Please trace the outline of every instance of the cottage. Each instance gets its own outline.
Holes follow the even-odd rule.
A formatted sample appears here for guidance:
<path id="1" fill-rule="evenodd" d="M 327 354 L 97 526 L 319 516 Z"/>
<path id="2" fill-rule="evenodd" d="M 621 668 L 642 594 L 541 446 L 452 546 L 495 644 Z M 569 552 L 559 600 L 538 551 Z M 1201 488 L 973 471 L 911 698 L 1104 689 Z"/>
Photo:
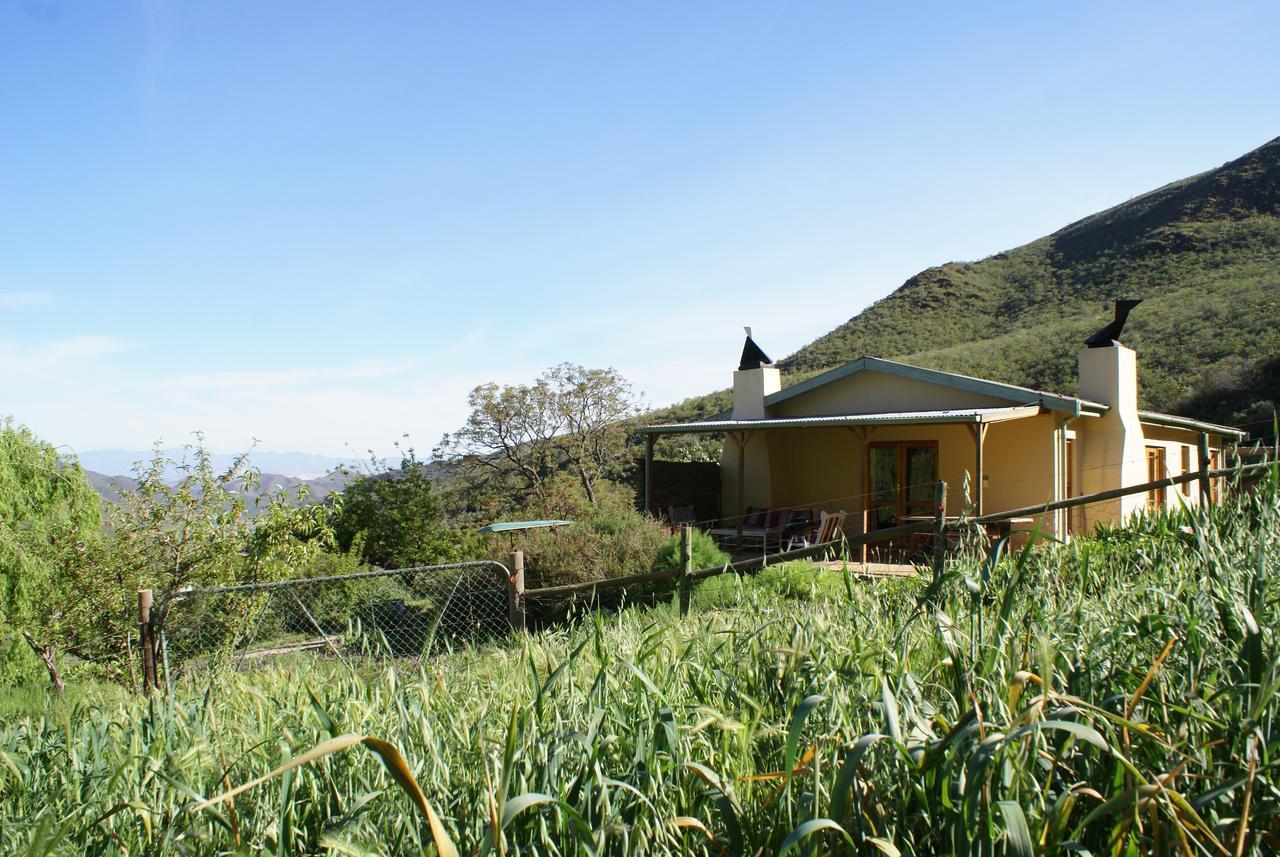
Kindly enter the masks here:
<path id="1" fill-rule="evenodd" d="M 947 482 L 948 510 L 991 513 L 1147 482 L 1196 470 L 1206 448 L 1212 464 L 1224 446 L 1244 437 L 1234 428 L 1139 409 L 1136 352 L 1115 341 L 1109 325 L 1079 352 L 1079 396 L 1069 396 L 919 367 L 867 356 L 783 389 L 780 374 L 748 334 L 739 368 L 733 375 L 733 410 L 699 422 L 644 427 L 650 459 L 656 436 L 679 433 L 723 433 L 725 440 L 720 466 L 721 514 L 729 518 L 751 508 L 846 511 L 849 533 L 891 527 L 933 512 L 935 483 Z M 1175 493 L 1191 506 L 1201 502 L 1198 484 L 1193 483 L 1044 515 L 1037 525 L 1060 538 L 1102 522 L 1117 522 L 1144 508 L 1176 503 Z"/>

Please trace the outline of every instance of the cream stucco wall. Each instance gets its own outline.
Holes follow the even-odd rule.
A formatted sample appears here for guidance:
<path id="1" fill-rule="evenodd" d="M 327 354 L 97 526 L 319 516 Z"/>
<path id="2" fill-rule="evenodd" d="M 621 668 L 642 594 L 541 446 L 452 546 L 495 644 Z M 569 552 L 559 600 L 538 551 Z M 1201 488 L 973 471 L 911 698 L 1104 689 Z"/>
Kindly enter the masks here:
<path id="1" fill-rule="evenodd" d="M 726 517 L 741 514 L 743 510 L 738 506 L 738 442 L 745 439 L 743 462 L 745 473 L 743 507 L 773 507 L 773 472 L 779 468 L 775 457 L 770 454 L 770 432 L 764 431 L 749 432 L 733 432 L 727 436 L 723 446 L 720 464 L 722 492 L 721 513 Z"/>
<path id="2" fill-rule="evenodd" d="M 1079 421 L 1077 428 L 1080 451 L 1080 493 L 1088 494 L 1146 482 L 1146 458 L 1143 433 L 1137 411 L 1136 353 L 1123 345 L 1098 348 L 1085 348 L 1078 353 L 1081 397 L 1109 406 L 1101 417 Z M 1135 494 L 1086 506 L 1083 513 L 1084 525 L 1090 529 L 1095 523 L 1117 523 L 1145 507 L 1145 497 Z"/>
<path id="3" fill-rule="evenodd" d="M 867 444 L 875 442 L 932 441 L 938 444 L 938 476 L 947 483 L 947 514 L 957 515 L 971 510 L 976 497 L 976 447 L 973 433 L 963 424 L 926 424 L 873 427 L 864 441 L 861 431 L 845 427 L 757 431 L 747 447 L 746 506 L 784 507 L 849 512 L 849 531 L 861 531 L 866 487 L 864 478 Z M 991 478 L 986 497 L 986 511 L 990 512 L 1053 499 L 1056 474 L 1054 435 L 1056 424 L 1052 416 L 1042 416 L 992 425 L 985 444 L 984 468 Z M 737 514 L 736 445 L 729 439 L 722 460 L 725 514 Z"/>
<path id="4" fill-rule="evenodd" d="M 858 516 L 861 512 L 860 499 L 862 479 L 862 441 L 852 429 L 840 427 L 776 431 L 771 433 L 771 451 L 776 459 L 773 505 L 828 511 L 845 511 Z"/>
<path id="5" fill-rule="evenodd" d="M 1161 476 L 1177 476 L 1199 470 L 1198 433 L 1188 429 L 1181 429 L 1144 423 L 1142 427 L 1144 436 L 1144 446 L 1160 446 L 1165 452 L 1166 473 Z M 1177 506 L 1179 497 L 1189 506 L 1197 506 L 1201 501 L 1198 482 L 1190 482 L 1164 489 L 1164 499 L 1166 506 Z M 1222 443 L 1221 435 L 1210 435 L 1209 442 L 1211 449 L 1219 449 Z M 1183 463 L 1184 450 L 1187 458 L 1187 467 Z"/>
<path id="6" fill-rule="evenodd" d="M 989 428 L 984 449 L 984 469 L 988 482 L 984 497 L 984 512 L 992 513 L 1044 503 L 1061 498 L 1065 489 L 1062 474 L 1062 459 L 1059 453 L 1061 417 L 1054 414 L 1042 414 L 1031 418 L 994 424 Z M 1061 516 L 1050 514 L 1038 518 L 1037 523 L 1044 532 L 1060 535 L 1065 523 Z"/>
<path id="7" fill-rule="evenodd" d="M 770 409 L 770 416 L 781 417 L 836 415 L 901 411 L 938 410 L 957 408 L 999 407 L 1025 403 L 964 391 L 868 369 L 837 380 L 783 402 Z"/>

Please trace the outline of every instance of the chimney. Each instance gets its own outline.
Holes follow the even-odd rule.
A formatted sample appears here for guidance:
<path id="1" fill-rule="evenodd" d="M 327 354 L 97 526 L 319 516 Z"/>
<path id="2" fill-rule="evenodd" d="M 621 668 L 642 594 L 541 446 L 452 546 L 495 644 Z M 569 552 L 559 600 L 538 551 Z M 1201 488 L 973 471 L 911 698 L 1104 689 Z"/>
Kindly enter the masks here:
<path id="1" fill-rule="evenodd" d="M 1079 378 L 1078 389 L 1080 398 L 1108 406 L 1102 417 L 1086 419 L 1076 423 L 1081 440 L 1080 481 L 1082 493 L 1093 493 L 1146 482 L 1148 478 L 1144 435 L 1138 414 L 1138 387 L 1135 351 L 1114 340 L 1129 310 L 1121 305 L 1134 302 L 1117 302 L 1117 321 L 1097 333 L 1078 354 Z M 1127 495 L 1121 498 L 1086 508 L 1088 524 L 1102 521 L 1117 523 L 1144 507 L 1145 495 Z"/>
<path id="2" fill-rule="evenodd" d="M 1081 398 L 1103 404 L 1126 415 L 1132 414 L 1136 420 L 1138 397 L 1136 363 L 1136 352 L 1125 346 L 1116 344 L 1104 347 L 1088 347 L 1081 349 L 1078 356 L 1079 374 L 1079 394 Z"/>
<path id="3" fill-rule="evenodd" d="M 764 402 L 765 397 L 781 389 L 780 372 L 768 357 L 752 339 L 750 327 L 745 327 L 746 337 L 738 370 L 734 372 L 733 405 L 732 419 L 761 419 L 766 416 Z"/>

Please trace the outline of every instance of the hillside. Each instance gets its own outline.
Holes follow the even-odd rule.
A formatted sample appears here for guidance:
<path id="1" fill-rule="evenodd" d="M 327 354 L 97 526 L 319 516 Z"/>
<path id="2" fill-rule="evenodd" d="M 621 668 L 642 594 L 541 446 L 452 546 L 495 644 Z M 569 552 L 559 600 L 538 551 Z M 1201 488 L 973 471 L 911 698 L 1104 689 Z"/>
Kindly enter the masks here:
<path id="1" fill-rule="evenodd" d="M 272 473 L 260 473 L 260 483 L 245 493 L 246 500 L 252 508 L 258 499 L 279 491 L 285 491 L 293 502 L 300 502 L 300 489 L 305 487 L 307 491 L 307 502 L 315 502 L 336 491 L 340 492 L 351 478 L 348 474 L 336 470 L 328 474 L 312 480 Z M 107 475 L 91 470 L 85 470 L 86 475 L 96 491 L 108 502 L 119 503 L 124 492 L 137 490 L 138 484 L 136 477 L 120 475 Z"/>
<path id="2" fill-rule="evenodd" d="M 1087 335 L 1110 319 L 1112 298 L 1128 296 L 1144 298 L 1125 331 L 1124 341 L 1138 352 L 1143 407 L 1241 426 L 1266 435 L 1271 411 L 1280 400 L 1280 142 L 1280 137 L 1214 170 L 1173 183 L 1086 218 L 1021 247 L 974 262 L 952 262 L 917 273 L 894 292 L 780 362 L 787 384 L 867 354 L 1064 393 L 1075 392 L 1075 353 Z M 724 406 L 729 397 L 722 391 L 656 412 L 652 418 L 691 419 Z"/>

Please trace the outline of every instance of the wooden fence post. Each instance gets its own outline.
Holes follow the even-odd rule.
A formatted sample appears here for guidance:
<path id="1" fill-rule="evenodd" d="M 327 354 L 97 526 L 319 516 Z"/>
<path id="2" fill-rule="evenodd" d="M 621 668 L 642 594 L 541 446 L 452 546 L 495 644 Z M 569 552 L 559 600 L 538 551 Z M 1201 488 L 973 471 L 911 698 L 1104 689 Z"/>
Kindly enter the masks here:
<path id="1" fill-rule="evenodd" d="M 1212 492 L 1209 474 L 1210 466 L 1210 452 L 1207 432 L 1201 432 L 1198 437 L 1199 491 L 1199 498 L 1201 506 L 1207 507 L 1212 502 Z"/>
<path id="2" fill-rule="evenodd" d="M 526 629 L 526 617 L 524 605 L 525 576 L 523 551 L 516 550 L 510 556 L 510 569 L 511 573 L 510 584 L 508 588 L 508 615 L 511 626 L 514 631 L 522 631 Z"/>
<path id="3" fill-rule="evenodd" d="M 946 482 L 940 480 L 935 487 L 935 511 L 932 568 L 935 581 L 939 579 L 943 572 L 946 543 L 945 522 L 946 496 Z"/>
<path id="4" fill-rule="evenodd" d="M 140 650 L 142 662 L 142 690 L 144 695 L 149 695 L 156 686 L 155 648 L 151 614 L 153 603 L 153 592 L 149 589 L 141 589 L 137 591 L 139 618 Z"/>
<path id="5" fill-rule="evenodd" d="M 691 603 L 692 575 L 693 568 L 692 553 L 692 527 L 685 525 L 681 531 L 681 566 L 680 589 L 679 594 L 681 615 L 686 616 L 689 612 Z"/>
<path id="6" fill-rule="evenodd" d="M 864 505 L 862 516 L 862 522 L 861 535 L 866 535 L 869 531 L 869 524 L 870 520 L 869 511 L 865 508 L 866 498 L 864 497 L 861 501 Z M 868 563 L 868 554 L 867 543 L 865 540 L 861 543 L 860 550 L 860 556 L 861 564 L 865 570 Z"/>

